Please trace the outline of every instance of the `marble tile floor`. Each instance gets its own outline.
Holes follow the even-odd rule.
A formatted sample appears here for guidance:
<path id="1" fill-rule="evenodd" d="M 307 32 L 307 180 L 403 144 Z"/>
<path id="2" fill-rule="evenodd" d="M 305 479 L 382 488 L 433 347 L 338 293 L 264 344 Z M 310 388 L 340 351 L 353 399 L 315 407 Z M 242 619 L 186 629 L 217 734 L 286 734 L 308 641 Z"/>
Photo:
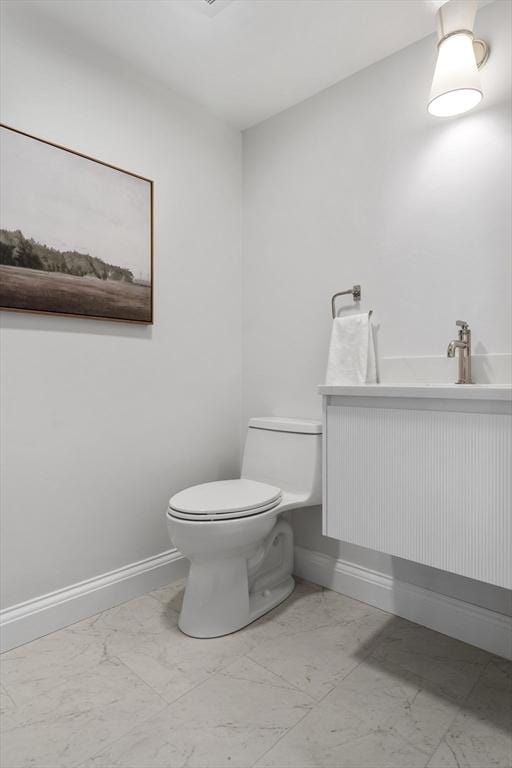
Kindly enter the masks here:
<path id="1" fill-rule="evenodd" d="M 176 625 L 184 585 L 180 581 L 4 654 L 0 660 L 2 718 L 0 764 L 3 768 L 226 768 L 420 768 L 512 768 L 512 664 L 483 651 L 312 584 L 299 583 L 291 597 L 274 611 L 235 635 L 211 640 L 194 640 L 181 634 Z"/>

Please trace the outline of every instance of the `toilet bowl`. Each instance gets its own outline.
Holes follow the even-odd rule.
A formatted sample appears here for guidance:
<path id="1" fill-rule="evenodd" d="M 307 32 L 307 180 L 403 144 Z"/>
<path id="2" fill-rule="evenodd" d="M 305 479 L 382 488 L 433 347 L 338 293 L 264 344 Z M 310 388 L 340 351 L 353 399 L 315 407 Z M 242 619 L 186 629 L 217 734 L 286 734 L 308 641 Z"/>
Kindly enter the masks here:
<path id="1" fill-rule="evenodd" d="M 281 516 L 283 511 L 320 504 L 321 422 L 312 420 L 268 417 L 251 419 L 247 430 L 241 478 L 207 483 L 188 488 L 174 495 L 170 500 L 167 512 L 167 524 L 171 540 L 176 548 L 191 561 L 178 625 L 183 632 L 194 637 L 205 638 L 229 634 L 250 623 L 283 601 L 293 591 L 293 534 L 290 524 Z"/>

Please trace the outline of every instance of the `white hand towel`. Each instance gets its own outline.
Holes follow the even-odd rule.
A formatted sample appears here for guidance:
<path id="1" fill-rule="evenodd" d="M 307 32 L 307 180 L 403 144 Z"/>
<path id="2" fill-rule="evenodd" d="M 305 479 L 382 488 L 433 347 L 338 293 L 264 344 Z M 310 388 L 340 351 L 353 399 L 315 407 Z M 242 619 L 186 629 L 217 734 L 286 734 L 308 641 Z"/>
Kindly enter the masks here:
<path id="1" fill-rule="evenodd" d="M 333 322 L 326 375 L 326 384 L 331 386 L 338 385 L 356 385 L 368 383 L 376 383 L 376 359 L 373 333 L 370 318 L 371 313 L 350 315 L 342 318 L 336 317 Z"/>

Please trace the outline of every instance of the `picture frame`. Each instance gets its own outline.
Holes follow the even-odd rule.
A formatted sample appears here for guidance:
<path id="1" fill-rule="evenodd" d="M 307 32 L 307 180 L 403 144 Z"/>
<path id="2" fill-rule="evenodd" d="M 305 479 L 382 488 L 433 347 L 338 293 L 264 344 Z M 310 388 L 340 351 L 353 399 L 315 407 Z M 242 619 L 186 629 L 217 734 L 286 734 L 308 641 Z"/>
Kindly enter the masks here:
<path id="1" fill-rule="evenodd" d="M 154 271 L 153 222 L 154 182 L 149 178 L 4 124 L 0 123 L 1 188 L 0 203 L 0 310 L 96 319 L 149 325 L 153 324 Z"/>

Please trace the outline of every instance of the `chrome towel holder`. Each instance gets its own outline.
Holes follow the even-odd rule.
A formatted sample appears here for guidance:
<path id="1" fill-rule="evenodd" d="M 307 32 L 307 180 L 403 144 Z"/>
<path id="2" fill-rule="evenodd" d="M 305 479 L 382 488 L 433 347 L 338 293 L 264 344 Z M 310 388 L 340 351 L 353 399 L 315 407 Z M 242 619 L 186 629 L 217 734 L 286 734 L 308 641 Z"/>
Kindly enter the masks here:
<path id="1" fill-rule="evenodd" d="M 337 297 L 350 294 L 352 295 L 354 302 L 359 302 L 361 299 L 361 285 L 357 284 L 350 289 L 343 291 L 334 294 L 331 300 L 332 314 L 333 320 L 336 316 L 336 312 L 335 301 Z"/>

